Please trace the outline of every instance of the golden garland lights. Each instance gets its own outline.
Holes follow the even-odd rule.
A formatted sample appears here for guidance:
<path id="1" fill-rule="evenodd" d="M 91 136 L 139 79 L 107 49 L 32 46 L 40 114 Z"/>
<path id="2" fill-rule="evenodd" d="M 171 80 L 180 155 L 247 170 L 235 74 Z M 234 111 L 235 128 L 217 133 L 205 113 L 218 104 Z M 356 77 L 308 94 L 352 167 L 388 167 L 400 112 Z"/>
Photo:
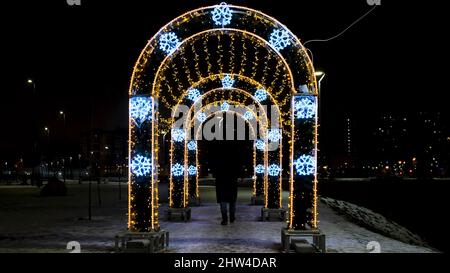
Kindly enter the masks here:
<path id="1" fill-rule="evenodd" d="M 228 93 L 227 100 L 246 105 L 255 104 L 256 91 L 259 87 L 267 92 L 269 98 L 264 102 L 277 108 L 279 115 L 279 127 L 273 127 L 267 112 L 265 118 L 270 129 L 281 129 L 277 152 L 270 152 L 264 164 L 265 178 L 270 171 L 270 184 L 266 179 L 265 192 L 269 187 L 273 192 L 266 192 L 266 206 L 281 207 L 281 179 L 283 175 L 283 164 L 282 149 L 284 143 L 290 149 L 289 167 L 284 170 L 290 176 L 290 191 L 288 228 L 294 229 L 317 228 L 317 180 L 316 169 L 306 175 L 295 171 L 305 157 L 311 158 L 317 162 L 317 112 L 314 118 L 305 119 L 295 117 L 300 109 L 297 103 L 300 98 L 312 97 L 317 105 L 317 84 L 312 63 L 297 37 L 275 19 L 258 11 L 240 6 L 226 5 L 228 13 L 224 13 L 215 6 L 205 7 L 190 11 L 176 18 L 163 27 L 147 44 L 135 65 L 130 85 L 130 105 L 137 97 L 152 100 L 151 115 L 138 125 L 136 114 L 130 110 L 129 141 L 129 199 L 128 226 L 131 231 L 145 231 L 158 230 L 158 159 L 160 140 L 160 130 L 167 132 L 173 129 L 172 109 L 184 104 L 192 107 L 193 103 L 186 100 L 187 91 L 195 87 L 203 92 L 205 103 L 222 102 Z M 171 135 L 171 207 L 176 196 L 176 206 L 187 206 L 189 188 L 186 187 L 186 139 L 175 145 Z M 236 81 L 235 86 L 206 94 L 207 91 L 221 88 L 217 84 L 227 76 Z M 304 193 L 305 186 L 311 186 L 311 192 Z M 177 175 L 177 183 L 172 183 L 173 174 Z M 172 186 L 176 184 L 182 185 L 176 191 Z M 238 88 L 244 92 L 237 92 L 232 88 Z M 176 131 L 182 135 L 184 131 Z M 197 163 L 197 176 L 199 168 Z"/>

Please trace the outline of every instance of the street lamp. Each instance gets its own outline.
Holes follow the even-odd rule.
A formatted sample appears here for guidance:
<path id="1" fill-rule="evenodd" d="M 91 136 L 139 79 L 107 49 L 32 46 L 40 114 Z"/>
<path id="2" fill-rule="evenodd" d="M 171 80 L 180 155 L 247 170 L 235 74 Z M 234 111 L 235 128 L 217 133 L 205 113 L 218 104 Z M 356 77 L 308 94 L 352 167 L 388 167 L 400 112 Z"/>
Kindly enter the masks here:
<path id="1" fill-rule="evenodd" d="M 64 111 L 62 110 L 60 110 L 59 113 L 60 117 L 61 115 L 63 119 L 63 140 L 62 145 L 63 145 L 62 149 L 63 155 L 63 159 L 66 155 L 66 149 L 65 151 L 66 145 L 65 147 L 66 139 L 66 115 Z M 66 172 L 65 167 L 64 169 L 64 178 L 65 180 Z"/>
<path id="2" fill-rule="evenodd" d="M 78 154 L 78 158 L 79 170 L 79 175 L 78 173 L 79 177 L 79 184 L 81 184 L 82 177 L 81 176 L 81 154 Z"/>
<path id="3" fill-rule="evenodd" d="M 63 118 L 64 123 L 64 127 L 65 127 L 66 119 L 66 115 L 64 111 L 62 110 L 60 110 L 59 113 Z"/>
<path id="4" fill-rule="evenodd" d="M 28 79 L 27 80 L 27 84 L 32 86 L 33 88 L 33 94 L 36 94 L 36 85 L 34 80 L 30 78 Z"/>
<path id="5" fill-rule="evenodd" d="M 326 74 L 322 71 L 316 71 L 314 74 L 318 80 L 319 93 L 320 93 L 320 89 L 321 81 L 322 81 Z"/>
<path id="6" fill-rule="evenodd" d="M 50 139 L 50 131 L 49 127 L 44 127 L 44 130 L 47 135 L 48 139 L 48 143 Z"/>
<path id="7" fill-rule="evenodd" d="M 319 76 L 323 75 L 325 73 L 321 71 L 316 71 L 315 74 L 316 77 Z"/>
<path id="8" fill-rule="evenodd" d="M 318 85 L 318 98 L 319 102 L 318 104 L 319 120 L 321 117 L 321 82 L 324 78 L 326 74 L 322 71 L 315 71 L 315 73 L 314 74 L 317 79 Z"/>
<path id="9" fill-rule="evenodd" d="M 47 136 L 47 155 L 49 160 L 50 158 L 50 128 L 46 126 L 45 128 L 44 126 L 44 131 Z"/>

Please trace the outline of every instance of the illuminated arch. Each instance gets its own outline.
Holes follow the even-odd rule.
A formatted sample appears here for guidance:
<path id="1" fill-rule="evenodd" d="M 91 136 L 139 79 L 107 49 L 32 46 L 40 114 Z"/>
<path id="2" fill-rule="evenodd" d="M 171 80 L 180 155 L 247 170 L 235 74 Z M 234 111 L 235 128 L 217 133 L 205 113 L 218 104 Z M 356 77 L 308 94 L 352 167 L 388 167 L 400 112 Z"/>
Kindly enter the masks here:
<path id="1" fill-rule="evenodd" d="M 232 11 L 235 18 L 230 23 L 227 28 L 235 29 L 252 33 L 260 37 L 265 37 L 264 41 L 270 45 L 267 41 L 273 30 L 279 29 L 286 32 L 292 45 L 281 53 L 286 58 L 293 61 L 288 64 L 297 72 L 306 70 L 306 78 L 302 79 L 298 79 L 299 76 L 294 77 L 294 90 L 301 91 L 296 89 L 302 85 L 307 85 L 309 89 L 309 94 L 317 94 L 317 84 L 314 75 L 314 69 L 311 61 L 305 49 L 298 38 L 286 27 L 274 18 L 254 9 L 238 6 L 228 5 Z M 167 55 L 157 50 L 158 46 L 158 40 L 163 34 L 182 29 L 184 30 L 184 37 L 189 37 L 195 34 L 211 29 L 223 29 L 223 27 L 219 28 L 211 25 L 201 23 L 211 21 L 211 12 L 218 6 L 210 6 L 196 9 L 185 13 L 172 20 L 164 26 L 150 39 L 145 47 L 141 52 L 139 57 L 133 70 L 130 89 L 130 95 L 137 94 L 141 91 L 148 90 L 147 88 L 139 88 L 141 74 L 145 69 L 151 59 L 159 60 L 166 57 Z M 274 50 L 278 52 L 272 45 L 271 46 Z M 158 65 L 157 63 L 152 65 Z"/>
<path id="2" fill-rule="evenodd" d="M 201 131 L 202 127 L 202 124 L 212 116 L 216 116 L 220 112 L 226 112 L 235 114 L 247 123 L 250 129 L 255 142 L 258 137 L 258 129 L 254 127 L 256 125 L 248 119 L 241 113 L 235 110 L 235 108 L 227 111 L 220 110 L 210 111 L 204 111 L 217 103 L 211 103 L 207 105 L 202 107 L 192 118 L 187 127 L 187 131 L 194 125 L 196 120 L 199 113 L 208 113 L 205 118 L 205 120 L 200 122 L 199 126 L 194 130 L 194 140 L 190 140 L 186 140 L 186 143 L 193 141 L 196 143 L 199 138 L 198 135 Z M 251 111 L 257 123 L 262 123 L 256 112 L 253 112 L 253 109 L 234 101 L 227 101 L 232 105 L 239 107 L 242 107 L 245 111 L 245 113 Z M 200 168 L 198 161 L 198 147 L 195 152 L 196 153 L 195 157 L 197 169 L 197 175 L 195 179 L 195 198 L 199 199 L 199 192 L 198 175 Z M 254 150 L 253 153 L 253 167 L 254 171 L 253 182 L 253 196 L 256 196 L 257 192 L 257 185 L 255 169 L 256 163 L 256 154 L 255 145 L 253 145 Z M 188 188 L 192 188 L 191 184 L 192 180 L 187 179 L 189 184 Z M 188 162 L 187 157 L 187 152 L 185 152 L 185 162 Z M 267 160 L 267 153 L 264 153 L 264 159 L 262 160 Z M 265 183 L 262 183 L 263 188 L 264 187 Z M 187 195 L 192 196 L 191 193 Z"/>
<path id="3" fill-rule="evenodd" d="M 292 72 L 286 60 L 282 57 L 281 53 L 277 51 L 265 40 L 261 37 L 255 34 L 250 32 L 237 29 L 210 29 L 195 34 L 181 41 L 179 45 L 177 50 L 172 54 L 166 56 L 161 63 L 158 68 L 153 82 L 152 93 L 153 96 L 157 97 L 158 93 L 155 91 L 155 87 L 159 77 L 162 69 L 168 66 L 167 62 L 169 62 L 177 56 L 178 52 L 181 52 L 181 48 L 185 45 L 189 43 L 197 38 L 201 38 L 203 35 L 213 33 L 219 33 L 229 35 L 234 32 L 238 33 L 246 38 L 249 37 L 249 39 L 254 39 L 260 44 L 272 50 L 272 54 L 275 54 L 284 65 L 286 70 L 288 71 L 289 79 L 291 86 L 292 90 L 296 89 L 294 84 Z"/>
<path id="4" fill-rule="evenodd" d="M 205 89 L 203 86 L 209 84 L 209 85 L 213 84 L 219 80 L 223 79 L 225 76 L 229 76 L 236 80 L 234 87 L 227 90 L 237 89 L 246 90 L 247 93 L 251 94 L 250 90 L 257 91 L 255 90 L 262 89 L 267 92 L 268 99 L 276 106 L 279 113 L 281 114 L 279 107 L 279 102 L 275 99 L 270 91 L 270 88 L 268 88 L 261 83 L 251 78 L 246 76 L 233 73 L 222 73 L 218 74 L 212 74 L 207 77 L 201 79 L 190 86 L 187 90 L 183 92 L 179 99 L 176 108 L 185 101 L 188 96 L 189 90 L 196 89 L 200 91 L 200 97 L 206 93 L 201 91 Z M 208 86 L 206 89 L 209 91 L 215 89 L 223 89 L 223 86 L 213 86 L 215 87 Z M 245 82 L 250 86 L 242 88 L 240 84 L 241 82 Z"/>
<path id="5" fill-rule="evenodd" d="M 170 205 L 177 207 L 186 207 L 188 204 L 189 197 L 187 192 L 189 187 L 189 179 L 186 179 L 186 173 L 183 181 L 181 181 L 179 177 L 170 176 Z M 271 185 L 271 189 L 276 186 L 276 190 L 275 193 L 269 196 L 268 191 L 269 186 L 267 179 L 267 173 L 264 173 L 263 177 L 258 176 L 254 182 L 254 188 L 260 189 L 255 185 L 261 183 L 264 190 L 265 204 L 265 208 L 280 208 L 282 199 L 281 186 L 281 179 L 277 185 Z M 263 120 L 260 124 L 263 131 L 260 135 L 265 136 L 266 132 L 265 132 L 269 127 L 267 115 L 264 111 L 262 104 L 256 100 L 252 93 L 242 89 L 236 88 L 228 88 L 226 92 L 237 92 L 242 94 L 253 101 L 254 103 L 258 105 L 258 108 L 263 110 L 262 116 Z M 194 117 L 190 118 L 194 109 L 196 104 L 202 104 L 202 97 L 206 97 L 219 91 L 224 91 L 223 87 L 219 87 L 205 92 L 201 95 L 199 95 L 197 100 L 191 105 L 186 115 L 188 117 L 185 121 L 183 127 L 185 132 L 190 127 L 188 124 L 191 120 L 195 120 L 196 113 L 194 113 Z M 175 161 L 174 158 L 174 152 L 175 150 L 179 153 L 183 153 L 184 155 L 185 168 L 187 167 L 186 158 L 187 147 L 178 145 L 171 141 L 171 152 L 170 156 L 171 160 L 171 166 L 174 164 L 181 164 L 179 155 Z M 275 152 L 280 161 L 277 164 L 274 160 L 272 164 L 276 163 L 277 165 L 281 166 L 281 143 L 280 148 Z M 264 151 L 263 155 L 264 167 L 267 168 L 267 151 Z M 277 113 L 276 113 L 280 120 L 276 122 L 281 124 L 281 118 L 280 111 L 277 105 L 276 106 Z M 262 87 L 260 84 L 256 84 L 254 89 Z M 178 185 L 175 188 L 174 183 Z M 179 191 L 184 191 L 184 193 L 180 193 Z M 259 154 L 258 158 L 262 156 Z M 178 191 L 173 190 L 176 188 Z M 180 99 L 181 104 L 182 99 Z"/>
<path id="6" fill-rule="evenodd" d="M 164 110 L 159 100 L 163 100 L 167 94 L 159 92 L 159 87 L 156 83 L 164 80 L 165 73 L 160 73 L 160 68 L 166 68 L 166 64 L 169 60 L 174 71 L 177 67 L 175 62 L 187 62 L 189 52 L 183 48 L 190 44 L 194 45 L 194 40 L 218 33 L 224 37 L 240 35 L 242 46 L 249 40 L 260 45 L 266 51 L 262 52 L 277 59 L 277 71 L 288 71 L 280 75 L 275 75 L 271 86 L 276 86 L 281 81 L 280 91 L 287 96 L 281 103 L 273 91 L 277 107 L 281 105 L 288 108 L 278 109 L 281 113 L 280 118 L 284 117 L 285 124 L 280 124 L 281 135 L 288 134 L 288 138 L 277 139 L 281 153 L 283 141 L 288 143 L 290 149 L 289 164 L 290 186 L 290 192 L 288 228 L 293 230 L 310 229 L 317 229 L 317 86 L 313 65 L 300 41 L 290 30 L 273 18 L 259 11 L 239 6 L 227 5 L 232 14 L 218 24 L 216 17 L 212 17 L 212 12 L 219 6 L 215 5 L 190 11 L 176 18 L 160 29 L 156 35 L 151 38 L 141 53 L 134 67 L 129 90 L 130 100 L 129 131 L 129 200 L 128 227 L 130 231 L 150 232 L 159 230 L 158 215 L 158 170 L 159 126 Z M 297 115 L 305 107 L 302 100 L 309 100 L 316 109 L 312 116 Z M 176 87 L 172 87 L 175 83 L 166 81 L 166 85 L 181 92 L 186 92 L 189 80 L 183 79 L 184 83 L 179 82 Z M 281 185 L 281 170 L 273 167 L 270 173 L 275 174 L 273 180 Z M 250 50 L 248 54 L 259 64 L 257 52 L 252 56 Z M 175 172 L 180 175 L 184 170 L 180 166 L 176 166 Z M 177 99 L 166 108 L 178 106 Z M 300 170 L 305 170 L 305 164 L 309 164 L 306 172 Z M 208 51 L 204 57 L 210 58 Z M 195 55 L 192 60 L 197 63 Z M 212 74 L 207 72 L 205 78 Z M 247 58 L 247 50 L 243 56 Z M 172 76 L 178 73 L 172 72 Z M 179 55 L 177 49 L 181 50 Z M 287 81 L 288 86 L 284 86 Z"/>

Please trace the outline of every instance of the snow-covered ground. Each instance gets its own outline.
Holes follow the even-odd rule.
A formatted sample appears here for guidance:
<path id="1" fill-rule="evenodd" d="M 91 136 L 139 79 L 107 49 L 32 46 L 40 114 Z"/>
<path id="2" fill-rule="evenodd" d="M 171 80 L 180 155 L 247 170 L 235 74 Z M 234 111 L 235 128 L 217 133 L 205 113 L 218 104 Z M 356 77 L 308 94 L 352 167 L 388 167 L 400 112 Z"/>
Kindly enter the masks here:
<path id="1" fill-rule="evenodd" d="M 126 187 L 122 184 L 122 197 L 120 201 L 117 183 L 101 184 L 101 206 L 98 201 L 97 184 L 92 184 L 92 220 L 87 220 L 88 187 L 86 182 L 81 186 L 75 183 L 69 183 L 69 197 L 40 197 L 38 189 L 34 187 L 14 186 L 0 186 L 0 252 L 68 252 L 66 246 L 69 241 L 76 241 L 80 243 L 82 252 L 113 252 L 114 235 L 126 228 Z M 236 223 L 225 226 L 220 226 L 220 212 L 215 200 L 214 187 L 201 187 L 202 206 L 192 208 L 192 219 L 189 223 L 179 222 L 168 222 L 161 219 L 161 226 L 170 232 L 170 246 L 167 252 L 278 252 L 280 248 L 280 231 L 286 224 L 282 222 L 262 222 L 258 219 L 261 207 L 248 205 L 250 198 L 250 189 L 240 188 L 239 193 Z M 319 203 L 319 225 L 327 237 L 327 252 L 369 252 L 366 248 L 368 242 L 375 241 L 379 243 L 382 252 L 433 252 L 429 248 L 405 243 L 374 232 L 350 222 L 348 218 L 340 215 L 324 203 Z M 162 203 L 160 215 L 164 215 L 167 205 Z M 287 198 L 287 192 L 282 195 Z M 166 191 L 161 189 L 162 195 Z"/>

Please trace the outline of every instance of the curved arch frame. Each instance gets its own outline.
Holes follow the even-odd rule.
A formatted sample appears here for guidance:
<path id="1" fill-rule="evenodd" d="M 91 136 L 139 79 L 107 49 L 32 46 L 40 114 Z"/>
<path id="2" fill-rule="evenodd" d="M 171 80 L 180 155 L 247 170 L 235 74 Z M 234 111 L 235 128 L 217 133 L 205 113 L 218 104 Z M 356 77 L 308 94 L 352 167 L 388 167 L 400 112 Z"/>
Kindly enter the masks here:
<path id="1" fill-rule="evenodd" d="M 133 70 L 129 92 L 130 96 L 137 94 L 133 84 L 143 68 L 148 62 L 158 45 L 157 39 L 163 34 L 171 31 L 175 29 L 180 29 L 182 25 L 184 29 L 189 29 L 189 26 L 185 26 L 190 23 L 190 22 L 203 16 L 207 18 L 211 11 L 219 5 L 213 5 L 199 8 L 189 11 L 175 18 L 164 26 L 149 40 L 144 48 L 141 52 L 135 65 Z M 301 59 L 305 61 L 307 72 L 309 76 L 309 82 L 305 83 L 309 86 L 309 90 L 313 90 L 308 94 L 317 94 L 317 83 L 314 74 L 314 68 L 311 60 L 306 50 L 303 46 L 298 38 L 284 25 L 274 18 L 257 10 L 241 6 L 232 5 L 228 5 L 234 14 L 239 14 L 247 19 L 252 18 L 262 25 L 269 26 L 275 29 L 281 29 L 287 32 L 290 40 L 293 44 L 292 47 L 297 49 L 297 53 L 301 56 Z M 261 41 L 263 41 L 271 47 L 275 52 L 279 53 L 267 40 L 262 38 L 262 35 L 259 35 Z M 214 30 L 227 29 L 223 27 L 209 28 L 205 27 L 207 31 L 210 29 Z M 293 89 L 293 93 L 297 92 L 302 90 L 297 90 L 294 85 Z M 245 31 L 250 33 L 251 27 Z M 249 27 L 244 25 L 238 25 L 241 27 Z M 152 95 L 153 93 L 153 85 L 152 87 Z M 192 36 L 192 34 L 187 36 Z"/>
<path id="2" fill-rule="evenodd" d="M 251 130 L 255 142 L 258 137 L 257 129 L 254 124 L 244 117 L 244 115 L 234 110 L 226 110 L 228 111 L 220 110 L 215 111 L 209 111 L 204 121 L 200 123 L 196 129 L 194 128 L 195 134 L 194 141 L 197 141 L 198 135 L 202 128 L 202 124 L 212 116 L 216 115 L 220 112 L 230 112 L 238 116 L 248 124 Z M 241 107 L 247 111 L 251 111 L 256 120 L 256 122 L 261 124 L 261 120 L 257 117 L 257 113 L 250 108 L 237 102 L 227 100 L 230 104 L 238 107 Z M 256 188 L 257 188 L 255 167 L 256 163 L 256 148 L 253 144 L 253 166 L 254 170 L 253 185 L 253 195 L 256 196 Z M 198 146 L 195 152 L 196 152 L 196 158 L 197 174 L 195 184 L 195 198 L 199 200 L 199 190 L 198 175 L 198 171 L 200 167 L 198 163 Z M 199 112 L 205 112 L 205 109 L 211 107 L 215 102 L 207 105 L 201 108 L 192 118 L 188 125 L 187 129 L 189 130 L 195 125 L 195 121 Z M 185 162 L 188 162 L 188 150 L 185 154 Z M 267 155 L 265 152 L 263 161 L 267 161 Z M 189 186 L 190 186 L 191 181 L 188 180 Z M 189 194 L 190 198 L 193 196 Z M 188 141 L 186 139 L 186 144 Z"/>
<path id="3" fill-rule="evenodd" d="M 167 66 L 167 62 L 173 58 L 174 58 L 177 53 L 183 45 L 187 45 L 190 41 L 209 33 L 216 32 L 235 32 L 255 38 L 256 40 L 272 50 L 272 53 L 276 55 L 284 64 L 284 68 L 288 71 L 289 78 L 289 82 L 291 82 L 291 89 L 294 93 L 296 89 L 294 84 L 293 75 L 290 67 L 286 60 L 283 57 L 280 52 L 274 49 L 272 45 L 267 41 L 261 37 L 251 32 L 237 29 L 225 28 L 219 29 L 209 29 L 195 34 L 183 40 L 178 47 L 178 49 L 172 54 L 166 56 L 161 63 L 156 72 L 155 79 L 154 77 L 152 88 L 152 96 L 158 97 L 158 93 L 154 90 L 158 79 L 161 72 L 162 68 Z"/>
<path id="4" fill-rule="evenodd" d="M 150 95 L 146 92 L 145 84 L 140 80 L 140 74 L 147 72 L 146 67 L 155 56 L 151 54 L 161 55 L 154 50 L 162 33 L 177 28 L 188 22 L 187 17 L 207 16 L 216 6 L 210 6 L 188 12 L 176 18 L 166 25 L 149 41 L 139 57 L 133 70 L 130 86 L 130 108 L 134 98 L 143 97 L 152 102 L 150 107 L 146 107 L 145 119 L 137 126 L 138 117 L 130 110 L 129 141 L 129 211 L 128 228 L 132 231 L 150 231 L 159 230 L 157 207 L 158 207 L 157 177 L 158 132 L 156 128 L 158 123 L 158 97 Z M 284 52 L 280 53 L 261 36 L 256 35 L 278 53 L 285 60 L 287 54 L 298 54 L 298 58 L 305 64 L 305 82 L 301 82 L 291 73 L 291 67 L 295 63 L 286 63 L 292 82 L 291 127 L 290 200 L 289 205 L 290 217 L 287 228 L 296 229 L 304 229 L 308 224 L 313 229 L 317 228 L 317 167 L 317 110 L 312 118 L 299 118 L 297 114 L 305 106 L 298 106 L 298 102 L 303 98 L 313 97 L 313 104 L 317 106 L 317 82 L 314 76 L 314 69 L 311 61 L 305 49 L 301 44 L 298 38 L 283 25 L 273 18 L 259 11 L 243 7 L 228 5 L 236 14 L 252 16 L 262 24 L 266 23 L 274 28 L 286 30 L 293 45 L 291 46 L 297 50 L 288 53 Z M 297 203 L 298 199 L 297 188 L 311 182 L 313 189 L 313 206 L 311 220 L 306 216 L 298 217 L 297 209 L 308 205 L 304 202 Z M 305 175 L 298 171 L 298 166 L 302 167 L 298 160 L 294 162 L 298 152 L 310 156 L 315 159 L 311 173 Z M 151 159 L 150 165 L 135 160 L 142 154 L 147 158 Z M 141 171 L 144 166 L 145 173 L 135 171 L 137 165 Z M 154 90 L 153 84 L 156 77 L 152 83 L 146 82 Z M 305 129 L 312 132 L 304 134 Z M 301 88 L 305 84 L 307 90 Z M 214 29 L 226 29 L 223 27 Z M 149 210 L 143 210 L 146 206 Z M 237 29 L 244 32 L 245 30 Z"/>
<path id="5" fill-rule="evenodd" d="M 177 208 L 185 208 L 188 204 L 189 197 L 187 192 L 189 183 L 185 176 L 183 182 L 184 187 L 176 187 L 181 189 L 185 192 L 182 194 L 177 193 L 178 198 L 183 198 L 183 201 L 175 199 L 178 202 L 173 202 L 175 193 L 174 188 L 175 183 L 179 184 L 181 181 L 173 176 L 171 172 L 170 181 L 170 206 Z M 266 170 L 263 176 L 261 183 L 263 184 L 265 205 L 266 208 L 280 208 L 282 203 L 281 182 L 281 173 L 278 182 L 273 182 L 277 188 L 276 195 L 277 199 L 269 198 L 268 189 L 269 187 L 267 174 L 267 170 Z M 238 88 L 230 88 L 226 91 L 232 90 L 243 94 L 250 99 L 264 111 L 262 116 L 264 119 L 262 126 L 263 130 L 267 130 L 268 126 L 268 118 L 266 113 L 262 104 L 253 97 L 253 94 L 245 90 Z M 217 88 L 204 92 L 189 108 L 189 110 L 186 115 L 188 117 L 192 117 L 192 112 L 197 104 L 202 103 L 202 98 L 206 97 L 215 92 L 225 90 L 222 86 L 221 88 Z M 185 169 L 187 167 L 186 162 L 186 156 L 187 148 L 185 142 L 185 146 L 174 145 L 174 141 L 171 141 L 171 167 L 174 163 L 174 147 L 179 147 L 176 149 L 183 149 L 184 155 L 185 153 L 184 162 Z M 279 146 L 280 147 L 269 153 L 277 154 L 276 158 L 278 158 L 280 162 L 276 164 L 281 168 L 282 164 L 281 160 L 282 156 L 282 146 L 280 141 Z M 188 124 L 193 119 L 189 118 L 184 121 L 183 127 L 185 132 L 189 128 Z M 264 150 L 264 163 L 265 169 L 267 169 L 268 161 L 267 150 Z M 276 123 L 281 124 L 281 116 L 279 108 L 276 104 L 277 115 L 279 119 Z M 267 139 L 264 139 L 266 144 L 265 146 L 268 147 L 267 143 Z M 262 134 L 263 136 L 267 133 L 263 131 Z M 180 162 L 176 161 L 178 164 L 182 164 Z M 257 188 L 255 184 L 253 188 Z M 195 116 L 197 113 L 194 113 L 194 118 Z M 272 162 L 274 165 L 275 161 Z"/>

